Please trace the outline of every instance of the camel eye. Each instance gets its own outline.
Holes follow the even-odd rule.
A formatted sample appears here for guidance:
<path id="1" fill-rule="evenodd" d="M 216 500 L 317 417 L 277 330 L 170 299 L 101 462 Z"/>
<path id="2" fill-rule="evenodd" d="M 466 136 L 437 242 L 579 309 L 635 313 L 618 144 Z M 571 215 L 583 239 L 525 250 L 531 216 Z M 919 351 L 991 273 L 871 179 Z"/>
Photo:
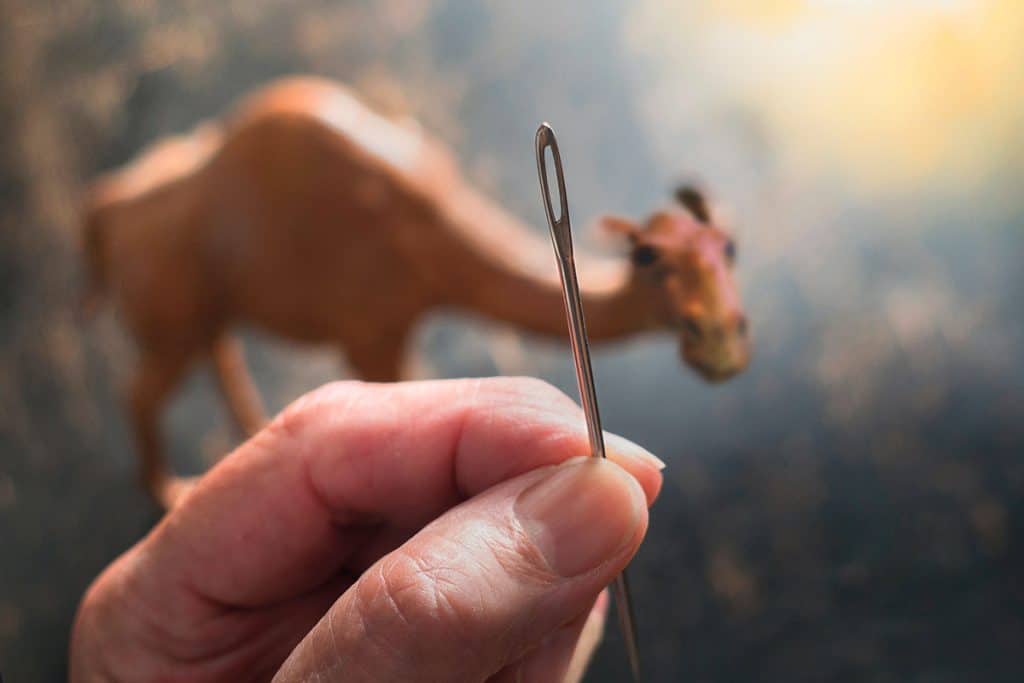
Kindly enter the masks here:
<path id="1" fill-rule="evenodd" d="M 731 239 L 725 243 L 724 248 L 724 253 L 728 263 L 731 265 L 735 262 L 737 255 L 737 249 L 735 244 Z"/>
<path id="2" fill-rule="evenodd" d="M 653 264 L 658 258 L 658 252 L 654 247 L 646 245 L 641 245 L 634 248 L 632 255 L 632 261 L 637 266 L 647 266 Z"/>

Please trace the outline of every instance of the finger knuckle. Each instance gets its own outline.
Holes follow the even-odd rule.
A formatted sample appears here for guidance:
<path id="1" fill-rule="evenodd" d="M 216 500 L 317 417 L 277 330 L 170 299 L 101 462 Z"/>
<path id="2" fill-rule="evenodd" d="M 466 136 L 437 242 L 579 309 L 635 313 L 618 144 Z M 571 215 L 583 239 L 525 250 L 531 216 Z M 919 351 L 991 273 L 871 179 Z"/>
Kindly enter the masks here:
<path id="1" fill-rule="evenodd" d="M 280 412 L 267 427 L 267 432 L 292 437 L 298 437 L 305 433 L 318 416 L 337 407 L 347 404 L 351 399 L 353 392 L 358 391 L 363 383 L 356 381 L 334 381 L 308 392 L 291 403 Z"/>
<path id="2" fill-rule="evenodd" d="M 545 380 L 533 377 L 521 376 L 519 377 L 505 377 L 493 378 L 485 382 L 487 390 L 504 402 L 512 404 L 526 404 L 560 402 L 570 400 L 563 392 Z"/>

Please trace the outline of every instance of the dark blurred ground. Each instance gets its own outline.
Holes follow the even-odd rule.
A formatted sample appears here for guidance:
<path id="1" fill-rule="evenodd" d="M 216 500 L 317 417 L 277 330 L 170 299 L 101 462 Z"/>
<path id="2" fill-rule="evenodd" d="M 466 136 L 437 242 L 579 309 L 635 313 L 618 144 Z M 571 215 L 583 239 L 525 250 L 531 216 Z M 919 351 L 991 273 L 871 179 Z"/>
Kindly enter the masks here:
<path id="1" fill-rule="evenodd" d="M 84 180 L 131 157 L 144 143 L 219 112 L 241 93 L 276 75 L 309 70 L 348 81 L 382 106 L 410 111 L 455 147 L 475 181 L 540 228 L 531 143 L 537 121 L 549 118 L 559 129 L 577 223 L 602 210 L 638 214 L 663 200 L 676 177 L 701 175 L 733 209 L 740 235 L 742 277 L 758 346 L 750 372 L 723 387 L 705 387 L 680 367 L 671 339 L 638 340 L 599 352 L 596 372 L 607 426 L 649 446 L 670 463 L 648 540 L 635 563 L 633 581 L 650 681 L 1017 681 L 1024 669 L 1024 360 L 1021 315 L 1024 200 L 1019 191 L 1024 145 L 1013 118 L 1024 110 L 1000 80 L 973 111 L 956 92 L 937 101 L 956 104 L 913 113 L 897 137 L 887 138 L 902 88 L 884 83 L 885 68 L 863 77 L 848 100 L 820 99 L 800 81 L 781 94 L 797 113 L 778 107 L 780 97 L 737 87 L 737 72 L 772 82 L 754 56 L 796 50 L 793 35 L 772 44 L 736 18 L 670 11 L 656 3 L 595 2 L 549 11 L 545 3 L 389 2 L 0 2 L 0 603 L 0 669 L 8 682 L 63 679 L 67 636 L 76 602 L 92 576 L 151 527 L 158 513 L 135 486 L 132 451 L 117 392 L 130 366 L 130 346 L 109 314 L 88 325 L 77 319 L 76 201 Z M 420 335 L 421 365 L 430 376 L 537 374 L 575 393 L 567 350 L 468 320 L 433 321 Z M 180 469 L 197 471 L 234 443 L 207 376 L 197 372 L 168 416 L 168 441 Z M 331 352 L 294 348 L 250 333 L 248 354 L 269 404 L 276 409 L 309 388 L 343 373 Z M 612 628 L 588 680 L 625 680 L 622 646 Z M 988 51 L 978 61 L 981 87 L 1007 58 Z M 924 65 L 927 77 L 955 62 Z"/>

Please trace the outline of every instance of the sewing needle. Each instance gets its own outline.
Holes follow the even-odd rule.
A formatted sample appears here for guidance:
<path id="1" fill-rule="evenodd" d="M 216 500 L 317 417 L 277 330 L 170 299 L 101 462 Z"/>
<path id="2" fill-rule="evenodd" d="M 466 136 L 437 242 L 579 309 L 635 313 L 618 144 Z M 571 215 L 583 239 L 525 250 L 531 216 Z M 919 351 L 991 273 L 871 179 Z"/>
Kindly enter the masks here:
<path id="1" fill-rule="evenodd" d="M 575 267 L 566 191 L 558 145 L 552 128 L 545 121 L 537 130 L 535 144 L 542 198 L 559 267 L 568 322 L 570 340 L 582 404 L 586 420 L 592 456 L 602 458 L 606 456 L 580 293 Z M 634 680 L 640 681 L 640 663 L 634 613 L 625 569 L 613 582 L 613 590 L 621 631 L 625 641 Z M 552 204 L 544 155 L 545 149 L 550 149 L 555 172 L 560 203 L 559 215 L 556 220 Z"/>

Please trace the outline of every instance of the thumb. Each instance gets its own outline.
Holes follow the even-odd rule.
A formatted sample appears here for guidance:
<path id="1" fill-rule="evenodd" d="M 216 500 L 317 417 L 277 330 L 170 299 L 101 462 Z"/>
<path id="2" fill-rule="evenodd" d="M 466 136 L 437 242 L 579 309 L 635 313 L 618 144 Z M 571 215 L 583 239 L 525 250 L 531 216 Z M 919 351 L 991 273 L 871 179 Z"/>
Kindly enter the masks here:
<path id="1" fill-rule="evenodd" d="M 452 509 L 372 566 L 333 606 L 293 652 L 274 679 L 280 683 L 311 680 L 340 681 L 483 680 L 519 660 L 559 628 L 587 614 L 601 590 L 624 568 L 639 546 L 648 523 L 644 491 L 629 474 L 612 462 L 578 457 L 557 466 L 539 469 L 508 481 Z"/>

